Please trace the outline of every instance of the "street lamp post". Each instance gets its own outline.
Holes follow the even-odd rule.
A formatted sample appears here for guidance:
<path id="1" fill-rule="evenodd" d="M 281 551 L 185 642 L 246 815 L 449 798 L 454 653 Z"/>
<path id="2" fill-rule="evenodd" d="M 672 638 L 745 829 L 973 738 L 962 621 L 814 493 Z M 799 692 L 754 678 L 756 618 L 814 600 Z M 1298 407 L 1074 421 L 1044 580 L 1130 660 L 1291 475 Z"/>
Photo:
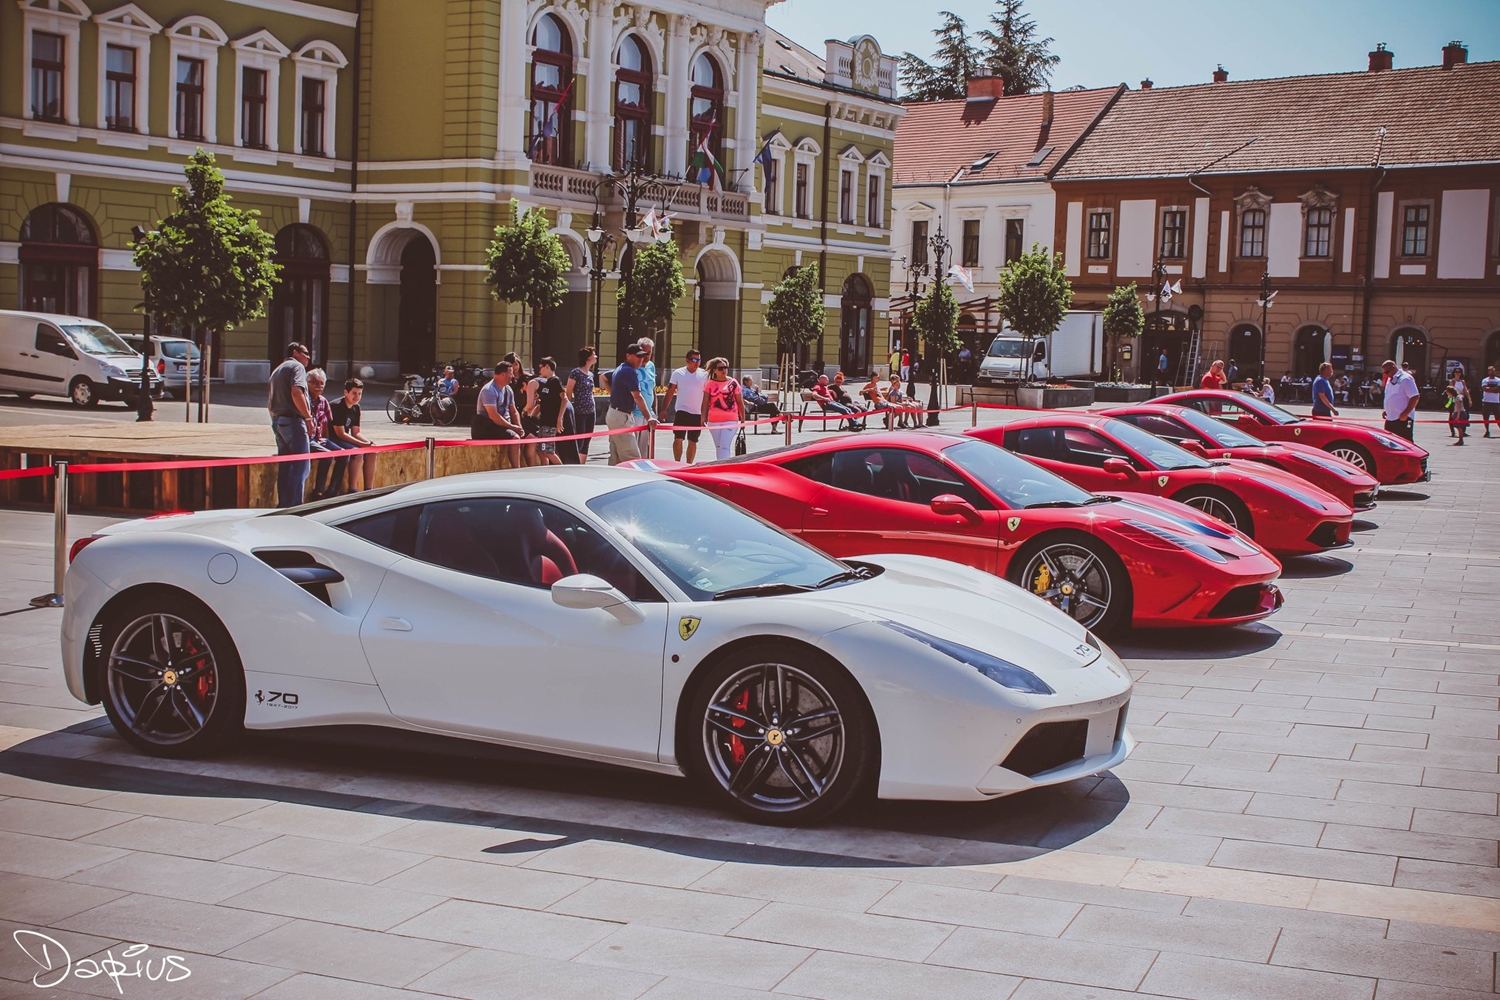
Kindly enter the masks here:
<path id="1" fill-rule="evenodd" d="M 620 193 L 624 215 L 623 234 L 627 241 L 618 258 L 620 279 L 624 284 L 624 319 L 617 324 L 617 350 L 622 356 L 624 350 L 634 339 L 633 296 L 633 266 L 637 245 L 670 240 L 672 234 L 664 228 L 650 233 L 641 226 L 640 207 L 655 200 L 665 205 L 667 192 L 683 183 L 680 179 L 647 173 L 639 162 L 633 162 L 622 173 L 605 177 L 600 183 L 599 197 L 609 188 Z M 596 212 L 596 228 L 600 228 L 599 216 Z"/>
<path id="2" fill-rule="evenodd" d="M 603 228 L 601 211 L 595 210 L 591 227 L 586 233 L 590 254 L 590 263 L 589 274 L 593 299 L 593 342 L 597 351 L 602 337 L 602 318 L 603 282 L 611 270 L 606 264 L 606 258 L 610 249 L 615 243 L 615 237 Z"/>
<path id="3" fill-rule="evenodd" d="M 149 358 L 151 351 L 151 316 L 143 311 L 142 363 L 140 373 L 140 383 L 136 402 L 137 422 L 153 421 L 154 405 L 150 395 Z M 133 240 L 137 245 L 144 241 L 147 232 L 140 226 L 133 226 L 131 231 Z"/>
<path id="4" fill-rule="evenodd" d="M 1260 342 L 1259 375 L 1262 380 L 1267 379 L 1266 364 L 1266 345 L 1268 337 L 1268 310 L 1276 293 L 1271 290 L 1271 277 L 1267 269 L 1261 280 L 1261 294 L 1258 303 L 1262 309 L 1262 317 Z"/>
<path id="5" fill-rule="evenodd" d="M 939 392 L 939 355 L 929 336 L 927 346 L 930 390 L 926 426 L 936 426 L 940 424 L 938 411 L 940 407 Z M 937 231 L 929 240 L 933 256 L 933 277 L 935 282 L 946 280 L 943 264 L 944 257 L 951 249 L 951 244 L 943 234 L 942 221 L 939 217 Z"/>

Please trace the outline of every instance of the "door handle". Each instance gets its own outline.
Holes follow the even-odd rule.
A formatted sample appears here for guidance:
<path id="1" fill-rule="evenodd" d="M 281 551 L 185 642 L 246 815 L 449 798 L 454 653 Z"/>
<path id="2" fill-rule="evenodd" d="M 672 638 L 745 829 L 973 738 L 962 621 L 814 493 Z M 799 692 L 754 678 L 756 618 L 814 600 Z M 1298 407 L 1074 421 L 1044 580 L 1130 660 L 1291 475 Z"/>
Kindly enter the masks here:
<path id="1" fill-rule="evenodd" d="M 404 619 L 396 617 L 386 617 L 381 619 L 380 626 L 383 629 L 393 631 L 401 631 L 408 632 L 413 630 L 412 624 L 408 621 Z"/>
<path id="2" fill-rule="evenodd" d="M 828 509 L 820 507 L 811 507 L 808 511 L 809 515 L 814 516 L 826 516 L 830 513 Z"/>

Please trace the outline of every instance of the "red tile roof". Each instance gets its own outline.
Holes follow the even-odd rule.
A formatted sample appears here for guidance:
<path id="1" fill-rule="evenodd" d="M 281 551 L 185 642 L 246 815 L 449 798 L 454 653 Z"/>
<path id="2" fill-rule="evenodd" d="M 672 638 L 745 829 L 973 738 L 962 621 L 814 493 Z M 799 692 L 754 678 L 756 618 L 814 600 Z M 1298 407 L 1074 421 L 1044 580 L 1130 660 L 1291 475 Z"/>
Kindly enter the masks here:
<path id="1" fill-rule="evenodd" d="M 992 101 L 959 100 L 905 104 L 906 112 L 896 131 L 894 171 L 896 184 L 944 183 L 964 172 L 963 181 L 1041 180 L 1117 92 L 1119 88 L 1059 92 L 1054 95 L 1054 119 L 1042 145 L 1052 150 L 1034 165 L 1028 165 L 1038 151 L 1044 99 L 1042 94 L 1005 97 Z M 995 156 L 979 170 L 967 169 L 992 152 Z"/>
<path id="2" fill-rule="evenodd" d="M 1358 72 L 1160 88 L 1125 93 L 1056 173 L 1056 180 L 1254 172 L 1288 169 L 1362 168 L 1373 165 L 1380 143 L 1378 129 L 1386 129 L 1381 163 L 1386 166 L 1500 162 L 1500 61 L 1459 65 L 1448 70 L 1435 66 L 1376 72 Z"/>

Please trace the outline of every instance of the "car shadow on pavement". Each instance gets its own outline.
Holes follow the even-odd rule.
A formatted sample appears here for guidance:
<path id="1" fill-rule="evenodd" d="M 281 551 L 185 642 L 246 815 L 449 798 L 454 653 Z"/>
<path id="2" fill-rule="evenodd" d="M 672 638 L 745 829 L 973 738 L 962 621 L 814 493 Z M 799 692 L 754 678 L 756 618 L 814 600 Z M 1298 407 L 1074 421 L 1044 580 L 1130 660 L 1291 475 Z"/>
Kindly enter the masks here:
<path id="1" fill-rule="evenodd" d="M 1200 659 L 1204 658 L 1227 659 L 1258 654 L 1272 647 L 1282 636 L 1281 632 L 1261 622 L 1245 625 L 1198 629 L 1133 629 L 1115 636 L 1110 641 L 1111 648 L 1120 656 L 1159 659 Z"/>
<path id="2" fill-rule="evenodd" d="M 1379 497 L 1382 502 L 1402 502 L 1425 501 L 1431 499 L 1429 494 L 1402 489 L 1388 488 L 1381 488 Z"/>
<path id="3" fill-rule="evenodd" d="M 1351 524 L 1351 532 L 1366 532 L 1378 529 L 1379 525 L 1377 522 L 1359 518 L 1355 518 Z"/>
<path id="4" fill-rule="evenodd" d="M 1315 554 L 1284 559 L 1282 578 L 1287 579 L 1320 579 L 1343 575 L 1353 570 L 1353 564 L 1346 559 L 1326 554 Z"/>
<path id="5" fill-rule="evenodd" d="M 21 743 L 0 753 L 0 773 L 68 786 L 159 795 L 252 799 L 495 829 L 497 842 L 484 852 L 500 855 L 532 854 L 586 841 L 625 843 L 709 860 L 796 866 L 921 867 L 1018 861 L 1065 847 L 1107 827 L 1129 802 L 1128 788 L 1110 773 L 975 804 L 886 801 L 858 803 L 822 827 L 784 828 L 751 823 L 717 810 L 685 779 L 465 741 L 358 726 L 247 736 L 238 752 L 207 762 L 189 762 L 188 768 L 209 767 L 216 773 L 195 773 L 178 762 L 135 755 L 100 719 Z M 78 743 L 89 736 L 99 759 L 79 755 Z M 444 805 L 448 802 L 495 803 L 492 809 Z M 515 799 L 525 802 L 525 815 L 504 807 Z M 563 816 L 596 817 L 592 822 Z"/>

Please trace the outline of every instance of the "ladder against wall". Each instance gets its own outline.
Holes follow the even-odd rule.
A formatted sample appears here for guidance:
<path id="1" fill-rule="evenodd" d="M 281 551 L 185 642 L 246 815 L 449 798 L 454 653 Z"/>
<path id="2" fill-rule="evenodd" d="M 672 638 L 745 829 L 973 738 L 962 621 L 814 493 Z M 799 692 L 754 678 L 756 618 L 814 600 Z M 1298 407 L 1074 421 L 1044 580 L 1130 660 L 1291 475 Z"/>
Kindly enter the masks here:
<path id="1" fill-rule="evenodd" d="M 1197 383 L 1200 360 L 1202 337 L 1201 328 L 1195 325 L 1192 330 L 1189 343 L 1186 349 L 1180 357 L 1176 385 L 1180 386 L 1195 387 Z"/>

